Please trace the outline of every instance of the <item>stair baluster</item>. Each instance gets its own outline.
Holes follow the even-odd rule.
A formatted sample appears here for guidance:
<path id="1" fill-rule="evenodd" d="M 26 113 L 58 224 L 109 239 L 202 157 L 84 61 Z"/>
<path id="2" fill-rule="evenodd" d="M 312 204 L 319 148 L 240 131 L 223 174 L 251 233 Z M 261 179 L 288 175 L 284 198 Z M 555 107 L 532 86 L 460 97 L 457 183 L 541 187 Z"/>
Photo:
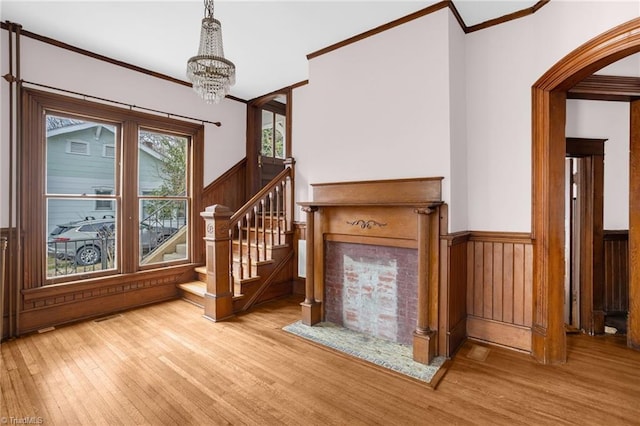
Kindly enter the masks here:
<path id="1" fill-rule="evenodd" d="M 261 233 L 262 239 L 262 245 L 264 249 L 264 255 L 263 260 L 266 260 L 267 254 L 266 232 L 266 220 L 265 222 L 266 214 L 265 203 L 265 201 L 264 197 L 261 201 L 262 223 L 262 229 Z"/>
<path id="2" fill-rule="evenodd" d="M 250 211 L 246 213 L 245 218 L 247 233 L 247 242 L 246 246 L 247 258 L 247 272 L 249 277 L 253 276 L 252 269 L 252 251 L 251 247 L 252 243 L 251 228 L 251 218 Z M 241 244 L 241 251 L 243 246 Z"/>
<path id="3" fill-rule="evenodd" d="M 239 218 L 241 219 L 237 222 L 238 236 L 238 256 L 239 276 L 240 280 L 244 279 L 243 254 L 242 246 L 243 244 L 243 231 L 242 233 L 243 218 Z"/>
<path id="4" fill-rule="evenodd" d="M 280 225 L 281 205 L 281 199 L 280 188 L 281 182 L 278 182 L 277 186 L 275 187 L 276 195 L 276 213 L 277 217 L 276 219 L 277 223 L 276 227 L 277 233 L 276 231 L 277 237 L 277 244 L 280 245 L 281 243 L 281 229 Z"/>

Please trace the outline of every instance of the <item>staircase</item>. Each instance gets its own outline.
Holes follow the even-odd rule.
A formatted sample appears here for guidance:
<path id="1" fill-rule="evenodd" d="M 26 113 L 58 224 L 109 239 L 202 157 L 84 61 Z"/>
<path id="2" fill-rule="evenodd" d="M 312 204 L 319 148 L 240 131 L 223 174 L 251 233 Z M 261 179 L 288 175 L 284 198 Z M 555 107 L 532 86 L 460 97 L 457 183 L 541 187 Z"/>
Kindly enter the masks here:
<path id="1" fill-rule="evenodd" d="M 182 298 L 205 309 L 205 315 L 214 321 L 222 319 L 219 309 L 212 315 L 207 313 L 207 302 L 204 297 L 207 290 L 207 279 L 211 280 L 209 292 L 214 303 L 224 303 L 219 300 L 230 295 L 231 314 L 248 310 L 257 303 L 291 293 L 291 269 L 294 256 L 292 222 L 293 213 L 292 168 L 288 167 L 235 213 L 224 216 L 224 212 L 229 210 L 222 206 L 211 206 L 202 214 L 205 218 L 207 231 L 207 253 L 214 253 L 219 257 L 213 264 L 195 268 L 197 280 L 178 285 Z M 207 254 L 207 261 L 214 257 Z M 225 268 L 220 272 L 215 268 Z M 217 212 L 223 212 L 222 216 Z"/>

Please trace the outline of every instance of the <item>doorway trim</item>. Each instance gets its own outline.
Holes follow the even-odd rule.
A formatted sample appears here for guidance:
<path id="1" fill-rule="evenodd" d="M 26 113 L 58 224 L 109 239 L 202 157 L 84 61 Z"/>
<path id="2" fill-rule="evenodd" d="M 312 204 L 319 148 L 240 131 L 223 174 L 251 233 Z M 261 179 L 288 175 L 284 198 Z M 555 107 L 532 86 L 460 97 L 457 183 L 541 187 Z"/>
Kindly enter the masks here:
<path id="1" fill-rule="evenodd" d="M 534 242 L 534 274 L 533 297 L 532 354 L 540 362 L 546 364 L 564 363 L 567 353 L 563 314 L 564 288 L 564 163 L 566 149 L 565 132 L 567 91 L 583 79 L 609 64 L 640 51 L 640 18 L 636 18 L 605 32 L 574 50 L 549 69 L 532 87 L 532 235 Z M 629 252 L 631 257 L 629 275 L 629 320 L 627 336 L 629 347 L 640 348 L 640 253 L 640 183 L 640 144 L 634 139 L 632 130 L 630 149 Z"/>

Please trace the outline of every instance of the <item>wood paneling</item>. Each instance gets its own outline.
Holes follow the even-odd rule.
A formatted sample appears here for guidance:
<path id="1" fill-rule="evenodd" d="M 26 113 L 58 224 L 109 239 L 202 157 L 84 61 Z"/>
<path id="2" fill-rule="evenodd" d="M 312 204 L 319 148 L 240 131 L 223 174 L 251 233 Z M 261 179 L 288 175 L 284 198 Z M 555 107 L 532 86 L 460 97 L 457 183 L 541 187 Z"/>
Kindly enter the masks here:
<path id="1" fill-rule="evenodd" d="M 455 234 L 442 236 L 440 240 L 440 310 L 443 314 L 443 318 L 440 324 L 440 344 L 445 346 L 445 356 L 452 357 L 467 337 L 466 321 L 467 317 L 467 248 L 469 232 L 462 232 Z"/>
<path id="2" fill-rule="evenodd" d="M 34 288 L 23 291 L 23 306 L 20 312 L 19 335 L 36 330 L 120 311 L 138 306 L 178 297 L 176 284 L 192 280 L 194 275 L 193 264 L 189 264 L 141 272 L 133 274 L 106 277 L 78 283 Z"/>
<path id="3" fill-rule="evenodd" d="M 531 348 L 531 328 L 492 320 L 473 316 L 469 316 L 466 321 L 467 327 L 467 332 L 470 338 L 480 340 L 514 349 L 530 352 Z"/>
<path id="4" fill-rule="evenodd" d="M 240 208 L 247 200 L 246 195 L 246 168 L 247 160 L 243 159 L 218 178 L 209 184 L 203 189 L 201 203 L 203 209 L 216 203 L 230 208 L 233 213 Z"/>
<path id="5" fill-rule="evenodd" d="M 604 231 L 604 281 L 605 288 L 604 301 L 604 309 L 607 314 L 620 313 L 628 313 L 629 304 L 629 278 L 629 267 L 628 260 L 629 256 L 628 247 L 628 231 Z"/>
<path id="6" fill-rule="evenodd" d="M 467 324 L 467 336 L 506 345 L 511 341 L 518 342 L 517 349 L 530 350 L 530 341 L 523 343 L 522 327 L 530 329 L 532 321 L 533 248 L 530 238 L 527 234 L 515 233 L 500 233 L 472 232 L 466 247 L 466 308 L 469 318 L 474 318 L 475 326 L 471 327 Z M 478 326 L 480 320 L 490 321 L 491 326 Z M 507 336 L 511 332 L 515 336 Z"/>

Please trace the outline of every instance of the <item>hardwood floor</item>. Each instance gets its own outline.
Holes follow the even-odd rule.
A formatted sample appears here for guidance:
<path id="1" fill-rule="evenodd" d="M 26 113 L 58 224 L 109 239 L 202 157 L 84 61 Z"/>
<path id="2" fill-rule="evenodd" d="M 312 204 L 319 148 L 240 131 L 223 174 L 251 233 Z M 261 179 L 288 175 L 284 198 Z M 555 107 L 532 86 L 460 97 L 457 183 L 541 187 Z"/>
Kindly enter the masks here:
<path id="1" fill-rule="evenodd" d="M 435 391 L 420 383 L 320 347 L 280 330 L 300 317 L 299 298 L 290 298 L 261 306 L 228 322 L 212 323 L 202 318 L 200 309 L 180 299 L 122 313 L 109 319 L 80 323 L 2 343 L 0 420 L 8 424 L 28 421 L 59 425 L 122 424 L 208 424 L 312 425 L 523 424 L 603 424 L 607 425 L 638 424 L 640 417 L 640 354 L 625 347 L 623 338 L 568 335 L 569 363 L 561 366 L 541 366 L 522 353 L 491 347 L 485 362 L 466 357 L 476 343 L 467 341 L 451 363 L 450 368 Z"/>

